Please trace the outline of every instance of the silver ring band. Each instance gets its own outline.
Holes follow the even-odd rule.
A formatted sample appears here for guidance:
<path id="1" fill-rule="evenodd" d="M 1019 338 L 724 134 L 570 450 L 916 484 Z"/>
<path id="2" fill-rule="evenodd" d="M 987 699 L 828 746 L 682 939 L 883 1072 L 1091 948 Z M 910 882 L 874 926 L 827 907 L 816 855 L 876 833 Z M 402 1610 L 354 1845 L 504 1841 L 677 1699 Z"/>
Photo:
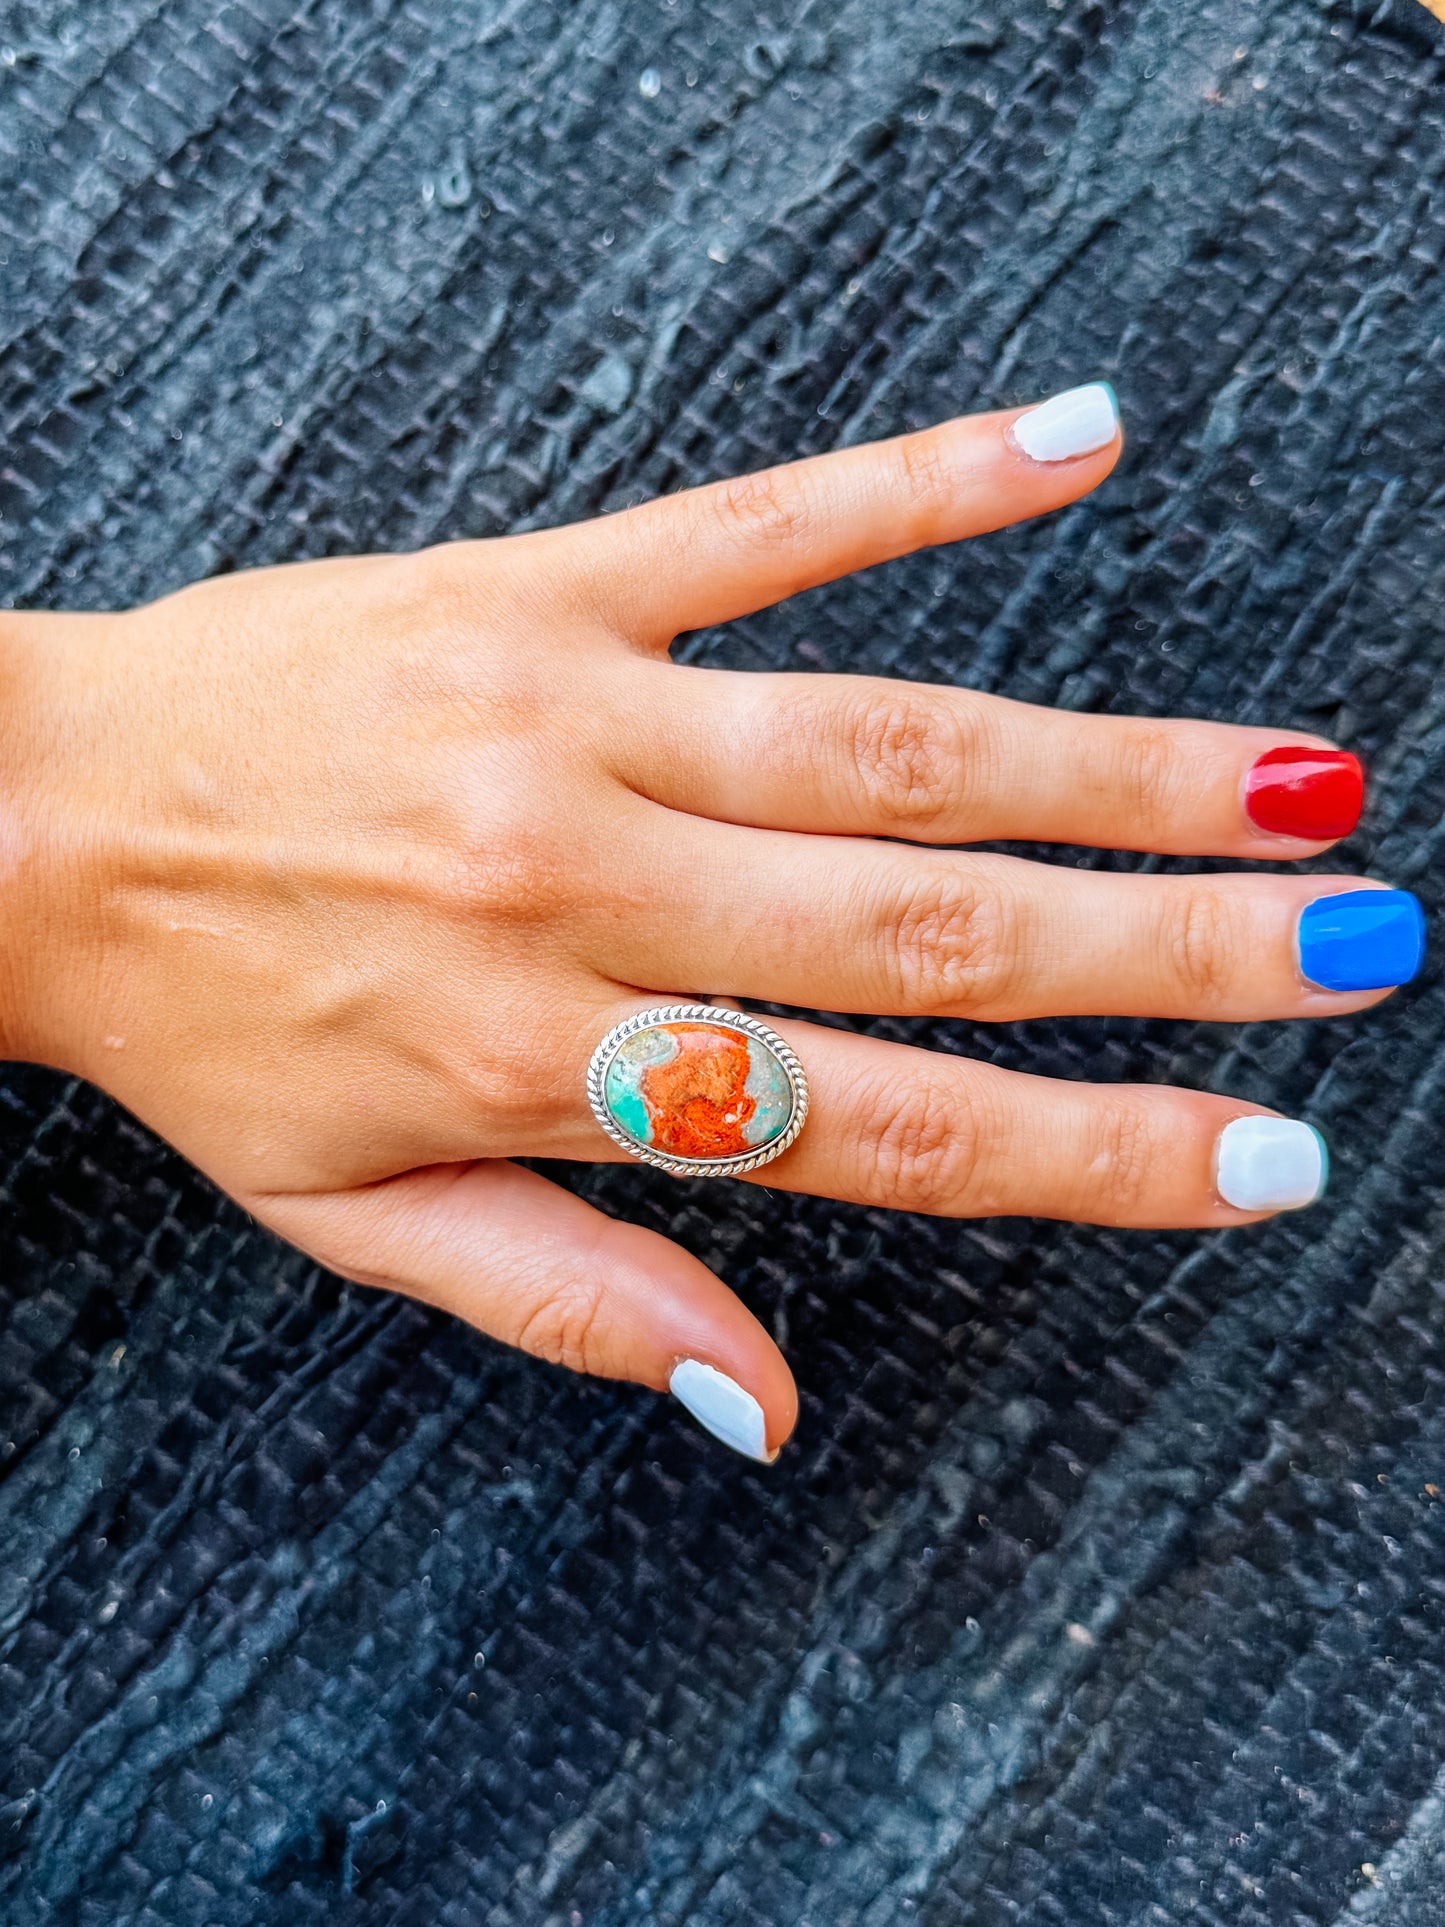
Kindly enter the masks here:
<path id="1" fill-rule="evenodd" d="M 739 1176 L 767 1163 L 792 1146 L 806 1122 L 809 1100 L 806 1074 L 796 1054 L 781 1036 L 756 1017 L 704 1004 L 675 1004 L 642 1012 L 613 1027 L 594 1052 L 587 1075 L 587 1098 L 600 1127 L 629 1155 L 679 1177 Z"/>

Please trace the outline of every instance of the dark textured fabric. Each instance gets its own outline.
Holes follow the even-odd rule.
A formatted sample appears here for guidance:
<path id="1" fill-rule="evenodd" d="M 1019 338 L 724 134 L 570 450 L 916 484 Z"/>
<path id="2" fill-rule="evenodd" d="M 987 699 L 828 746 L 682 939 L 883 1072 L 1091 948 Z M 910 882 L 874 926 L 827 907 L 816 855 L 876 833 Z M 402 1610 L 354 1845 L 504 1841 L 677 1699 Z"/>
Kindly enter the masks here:
<path id="1" fill-rule="evenodd" d="M 1351 1922 L 1436 1927 L 1445 1915 L 1445 1270 L 1445 990 L 1434 970 L 1383 1010 L 1339 1023 L 1226 1029 L 1124 1021 L 871 1028 L 1065 1077 L 1144 1078 L 1230 1091 L 1318 1121 L 1335 1150 L 1328 1202 L 1263 1229 L 1214 1237 L 927 1221 L 620 1169 L 571 1181 L 702 1253 L 778 1332 L 804 1392 L 797 1441 L 770 1472 L 729 1457 L 664 1400 L 550 1371 L 418 1307 L 338 1284 L 274 1243 L 95 1091 L 21 1068 L 0 1081 L 0 1918 L 6 1923 L 336 1924 L 1062 1927 Z M 1372 797 L 1346 862 L 1440 898 L 1445 656 L 1445 96 L 1441 30 L 1413 0 L 830 0 L 90 0 L 0 0 L 0 587 L 17 606 L 128 604 L 207 570 L 521 528 L 1107 373 L 1124 398 L 1131 449 L 1098 496 L 1043 524 L 889 567 L 684 646 L 696 661 L 910 674 L 1090 709 L 1217 715 L 1326 729 L 1369 759 Z"/>

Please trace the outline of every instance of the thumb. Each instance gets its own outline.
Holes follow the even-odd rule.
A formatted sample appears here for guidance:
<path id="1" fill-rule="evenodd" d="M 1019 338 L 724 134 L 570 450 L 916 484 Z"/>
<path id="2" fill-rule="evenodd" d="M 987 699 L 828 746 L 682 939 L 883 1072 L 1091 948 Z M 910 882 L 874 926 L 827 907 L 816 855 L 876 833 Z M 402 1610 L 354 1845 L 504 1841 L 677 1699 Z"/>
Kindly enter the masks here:
<path id="1" fill-rule="evenodd" d="M 671 1390 L 705 1427 L 739 1453 L 771 1461 L 797 1421 L 797 1395 L 789 1368 L 761 1324 L 703 1263 L 654 1232 L 612 1219 L 534 1172 L 500 1160 L 417 1169 L 372 1186 L 334 1193 L 276 1194 L 243 1200 L 262 1221 L 333 1270 L 360 1283 L 397 1290 L 454 1313 L 495 1338 L 577 1371 Z"/>

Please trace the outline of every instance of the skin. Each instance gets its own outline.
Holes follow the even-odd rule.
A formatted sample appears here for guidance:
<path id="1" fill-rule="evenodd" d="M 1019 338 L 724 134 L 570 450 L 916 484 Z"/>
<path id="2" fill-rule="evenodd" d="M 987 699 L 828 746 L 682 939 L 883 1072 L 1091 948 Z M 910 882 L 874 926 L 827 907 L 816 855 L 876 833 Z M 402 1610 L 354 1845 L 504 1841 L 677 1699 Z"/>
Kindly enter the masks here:
<path id="1" fill-rule="evenodd" d="M 1298 975 L 1293 930 L 1302 904 L 1360 879 L 1260 874 L 1195 878 L 1096 874 L 935 847 L 1002 837 L 1247 859 L 1299 859 L 1325 847 L 1256 832 L 1241 806 L 1245 774 L 1264 749 L 1320 740 L 1293 732 L 1050 712 L 950 688 L 841 677 L 737 674 L 671 665 L 671 640 L 857 569 L 1053 510 L 1102 482 L 1120 446 L 1059 464 L 1032 462 L 1009 437 L 1016 412 L 974 418 L 675 496 L 592 524 L 403 556 L 337 560 L 221 577 L 126 614 L 0 616 L 0 1050 L 93 1079 L 174 1144 L 263 1222 L 344 1276 L 414 1294 L 553 1362 L 662 1389 L 682 1356 L 716 1365 L 760 1400 L 773 1449 L 794 1427 L 797 1397 L 786 1363 L 759 1323 L 704 1265 L 653 1233 L 610 1219 L 508 1158 L 618 1159 L 584 1102 L 588 1058 L 608 1028 L 640 1008 L 704 993 L 851 1011 L 996 1019 L 1085 1012 L 1234 1020 L 1328 1016 L 1379 1001 L 1315 990 Z M 1213 1146 L 1224 1124 L 1259 1107 L 1182 1089 L 1064 1084 L 797 1023 L 779 1023 L 808 1068 L 814 1108 L 799 1142 L 752 1181 L 879 1206 L 960 1216 L 1014 1212 L 1143 1227 L 1248 1223 L 1214 1191 Z"/>

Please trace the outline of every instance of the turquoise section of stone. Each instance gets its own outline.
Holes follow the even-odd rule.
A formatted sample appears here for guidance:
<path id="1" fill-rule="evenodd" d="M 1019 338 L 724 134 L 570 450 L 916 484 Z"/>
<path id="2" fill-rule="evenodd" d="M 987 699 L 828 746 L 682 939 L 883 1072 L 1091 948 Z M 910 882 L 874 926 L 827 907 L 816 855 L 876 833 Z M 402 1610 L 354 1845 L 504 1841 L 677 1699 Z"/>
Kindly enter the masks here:
<path id="1" fill-rule="evenodd" d="M 605 1095 L 608 1110 L 620 1127 L 640 1143 L 650 1142 L 651 1129 L 645 1105 L 633 1079 L 630 1089 L 625 1075 L 608 1073 Z"/>
<path id="2" fill-rule="evenodd" d="M 637 1033 L 620 1047 L 608 1068 L 604 1081 L 604 1099 L 609 1112 L 620 1127 L 638 1142 L 647 1144 L 653 1141 L 652 1127 L 640 1087 L 641 1076 L 649 1067 L 669 1061 L 677 1052 L 677 1044 L 661 1029 L 648 1029 Z"/>
<path id="3" fill-rule="evenodd" d="M 781 1063 L 768 1046 L 759 1040 L 750 1039 L 749 1070 L 745 1086 L 746 1093 L 755 1100 L 756 1108 L 752 1117 L 742 1129 L 749 1144 L 755 1147 L 767 1144 L 782 1134 L 791 1119 L 793 1100 L 791 1083 Z"/>

